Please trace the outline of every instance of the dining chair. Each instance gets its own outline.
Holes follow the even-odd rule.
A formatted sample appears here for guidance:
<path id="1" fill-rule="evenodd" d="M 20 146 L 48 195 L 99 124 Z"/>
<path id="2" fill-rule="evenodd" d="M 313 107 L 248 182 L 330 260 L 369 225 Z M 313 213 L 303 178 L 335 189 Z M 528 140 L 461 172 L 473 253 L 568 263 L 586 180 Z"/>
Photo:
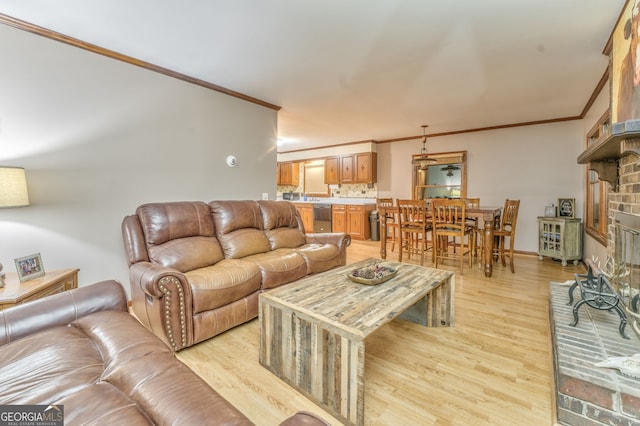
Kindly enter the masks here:
<path id="1" fill-rule="evenodd" d="M 459 258 L 461 274 L 463 273 L 464 255 L 468 256 L 469 268 L 473 263 L 473 250 L 475 243 L 475 235 L 474 228 L 467 224 L 465 215 L 466 207 L 465 199 L 433 199 L 431 212 L 432 216 L 432 221 L 434 256 L 435 267 L 437 268 L 440 261 L 447 259 L 452 259 Z M 459 252 L 448 252 L 450 242 L 460 246 Z"/>
<path id="2" fill-rule="evenodd" d="M 417 200 L 397 199 L 397 204 L 399 223 L 399 261 L 402 262 L 403 252 L 406 252 L 409 260 L 412 254 L 420 254 L 420 264 L 424 266 L 424 253 L 430 249 L 428 233 L 431 231 L 431 224 L 429 218 L 429 212 L 425 200 Z"/>
<path id="3" fill-rule="evenodd" d="M 380 222 L 384 221 L 386 227 L 387 237 L 386 241 L 391 243 L 391 251 L 393 252 L 395 248 L 399 223 L 397 209 L 394 205 L 393 198 L 376 198 L 376 207 L 379 213 L 384 212 L 384 216 L 380 216 Z"/>
<path id="4" fill-rule="evenodd" d="M 480 229 L 478 225 L 479 221 L 477 217 L 472 217 L 474 218 L 467 217 L 466 221 L 468 225 L 474 228 L 475 237 L 474 256 L 480 260 L 479 252 L 481 254 L 484 246 L 484 233 L 483 229 Z M 465 198 L 466 209 L 473 208 L 480 208 L 480 197 L 475 198 Z"/>
<path id="5" fill-rule="evenodd" d="M 514 200 L 506 199 L 501 217 L 500 227 L 493 232 L 497 242 L 494 252 L 500 257 L 503 266 L 506 266 L 505 257 L 509 257 L 510 268 L 512 273 L 515 273 L 513 257 L 517 218 L 519 210 L 520 200 Z M 507 249 L 505 244 L 508 237 L 509 243 L 509 248 Z"/>

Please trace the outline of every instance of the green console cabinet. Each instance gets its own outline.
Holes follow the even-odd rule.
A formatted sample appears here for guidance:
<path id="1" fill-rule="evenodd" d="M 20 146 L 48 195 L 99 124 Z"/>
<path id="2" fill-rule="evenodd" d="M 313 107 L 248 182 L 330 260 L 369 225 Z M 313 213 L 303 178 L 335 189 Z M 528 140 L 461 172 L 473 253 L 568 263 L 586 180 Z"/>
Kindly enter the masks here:
<path id="1" fill-rule="evenodd" d="M 561 260 L 563 266 L 567 266 L 567 261 L 572 260 L 576 266 L 582 258 L 582 226 L 581 219 L 577 218 L 555 217 L 538 217 L 539 231 L 539 239 L 538 256 L 541 261 L 544 256 Z"/>

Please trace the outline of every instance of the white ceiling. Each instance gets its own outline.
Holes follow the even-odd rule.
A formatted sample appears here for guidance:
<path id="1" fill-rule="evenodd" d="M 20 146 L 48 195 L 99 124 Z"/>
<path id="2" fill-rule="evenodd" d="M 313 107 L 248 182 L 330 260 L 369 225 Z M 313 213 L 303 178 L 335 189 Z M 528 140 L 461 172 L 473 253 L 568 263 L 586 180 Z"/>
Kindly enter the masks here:
<path id="1" fill-rule="evenodd" d="M 384 140 L 420 135 L 422 124 L 429 124 L 429 134 L 580 115 L 609 62 L 602 52 L 625 0 L 287 0 L 183 0 L 179 1 L 157 0 L 0 0 L 0 13 L 280 106 L 278 136 L 285 142 L 280 151 L 366 140 Z"/>

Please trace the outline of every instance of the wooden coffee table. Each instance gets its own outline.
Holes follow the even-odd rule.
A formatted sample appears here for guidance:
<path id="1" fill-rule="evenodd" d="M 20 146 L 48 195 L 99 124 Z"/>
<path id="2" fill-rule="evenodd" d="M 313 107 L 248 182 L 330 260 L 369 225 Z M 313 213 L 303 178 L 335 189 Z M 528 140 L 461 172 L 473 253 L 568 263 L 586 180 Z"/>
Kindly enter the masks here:
<path id="1" fill-rule="evenodd" d="M 397 274 L 387 282 L 372 286 L 354 283 L 345 276 L 350 270 L 377 260 L 370 259 L 309 277 L 261 294 L 259 300 L 260 347 L 259 363 L 345 423 L 359 425 L 364 425 L 364 382 L 365 338 L 398 316 L 428 326 L 452 326 L 454 322 L 454 272 L 401 263 L 378 260 L 380 263 L 398 268 Z"/>

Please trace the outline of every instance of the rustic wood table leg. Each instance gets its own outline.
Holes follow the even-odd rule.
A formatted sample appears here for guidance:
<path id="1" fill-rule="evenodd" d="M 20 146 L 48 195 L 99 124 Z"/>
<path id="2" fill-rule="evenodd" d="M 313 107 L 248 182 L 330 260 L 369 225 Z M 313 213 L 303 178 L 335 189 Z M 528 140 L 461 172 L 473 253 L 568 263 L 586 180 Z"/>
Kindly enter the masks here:
<path id="1" fill-rule="evenodd" d="M 493 218 L 491 219 L 484 219 L 484 251 L 483 260 L 485 275 L 487 277 L 491 277 L 492 273 L 493 252 L 494 244 L 494 227 Z"/>
<path id="2" fill-rule="evenodd" d="M 365 343 L 361 336 L 338 332 L 320 322 L 303 319 L 287 307 L 261 303 L 259 319 L 260 323 L 260 342 L 259 363 L 347 424 L 360 426 L 364 425 L 364 379 Z"/>

